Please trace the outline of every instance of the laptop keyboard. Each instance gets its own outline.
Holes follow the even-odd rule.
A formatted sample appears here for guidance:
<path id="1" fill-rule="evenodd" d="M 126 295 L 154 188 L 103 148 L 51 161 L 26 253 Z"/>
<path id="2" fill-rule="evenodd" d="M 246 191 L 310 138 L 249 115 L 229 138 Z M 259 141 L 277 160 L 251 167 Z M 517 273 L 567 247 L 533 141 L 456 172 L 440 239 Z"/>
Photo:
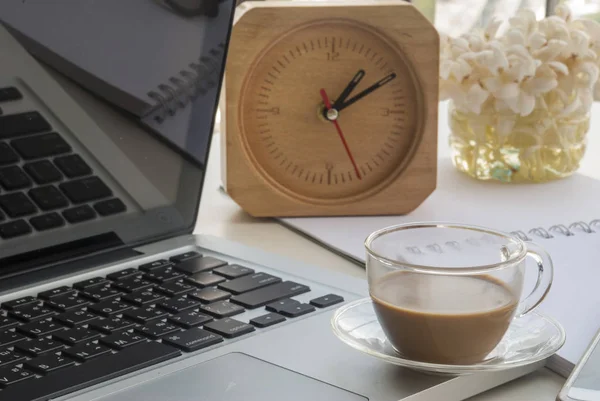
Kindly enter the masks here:
<path id="1" fill-rule="evenodd" d="M 308 314 L 344 301 L 341 296 L 333 294 L 315 297 L 308 303 L 302 303 L 292 297 L 312 291 L 308 286 L 243 266 L 230 264 L 214 257 L 188 252 L 183 254 L 115 272 L 103 277 L 99 276 L 41 292 L 36 297 L 28 296 L 3 302 L 0 318 L 0 401 L 48 400 L 179 356 L 183 353 L 194 352 L 225 341 Z M 264 314 L 245 322 L 234 318 L 247 310 L 264 308 Z"/>
<path id="2" fill-rule="evenodd" d="M 124 212 L 127 208 L 121 200 L 113 196 L 111 189 L 99 178 L 81 156 L 73 152 L 72 148 L 58 133 L 53 131 L 47 120 L 37 111 L 28 111 L 3 116 L 0 109 L 0 187 L 4 190 L 0 192 L 0 238 L 8 239 L 29 234 L 35 231 L 44 231 L 54 229 L 69 224 L 75 224 Z M 16 87 L 0 88 L 0 103 L 18 101 L 24 97 Z"/>

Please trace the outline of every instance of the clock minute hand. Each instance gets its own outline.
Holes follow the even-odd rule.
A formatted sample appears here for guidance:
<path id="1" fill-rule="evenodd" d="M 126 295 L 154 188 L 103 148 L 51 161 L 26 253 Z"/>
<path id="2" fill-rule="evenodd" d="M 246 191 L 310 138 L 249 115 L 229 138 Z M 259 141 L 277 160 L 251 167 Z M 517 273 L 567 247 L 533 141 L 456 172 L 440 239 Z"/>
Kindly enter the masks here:
<path id="1" fill-rule="evenodd" d="M 339 112 L 348 107 L 364 97 L 368 95 L 391 81 L 396 78 L 397 75 L 395 73 L 391 73 L 363 91 L 358 94 L 350 99 L 346 101 L 337 107 L 335 108 Z"/>
<path id="2" fill-rule="evenodd" d="M 337 110 L 343 103 L 353 90 L 360 82 L 365 75 L 365 70 L 360 69 L 355 75 L 332 105 L 332 109 L 333 108 Z"/>

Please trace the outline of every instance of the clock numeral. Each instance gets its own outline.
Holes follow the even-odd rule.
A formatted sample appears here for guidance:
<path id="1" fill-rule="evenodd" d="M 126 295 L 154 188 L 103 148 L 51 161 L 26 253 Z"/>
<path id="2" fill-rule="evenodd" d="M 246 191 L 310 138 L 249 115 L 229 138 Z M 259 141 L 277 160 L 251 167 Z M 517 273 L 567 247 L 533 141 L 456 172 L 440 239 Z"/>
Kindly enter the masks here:
<path id="1" fill-rule="evenodd" d="M 336 61 L 339 59 L 340 53 L 338 52 L 327 52 L 327 60 L 330 61 Z"/>
<path id="2" fill-rule="evenodd" d="M 279 115 L 280 114 L 280 110 L 279 107 L 272 107 L 274 108 L 266 109 L 256 109 L 257 112 L 271 113 L 275 115 Z"/>

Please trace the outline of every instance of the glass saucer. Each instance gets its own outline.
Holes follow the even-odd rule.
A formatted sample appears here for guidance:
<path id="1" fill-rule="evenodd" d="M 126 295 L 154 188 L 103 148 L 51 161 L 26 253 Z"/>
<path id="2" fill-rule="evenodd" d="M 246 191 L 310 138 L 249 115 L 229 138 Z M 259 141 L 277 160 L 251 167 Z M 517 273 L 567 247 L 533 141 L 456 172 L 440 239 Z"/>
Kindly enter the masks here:
<path id="1" fill-rule="evenodd" d="M 561 348 L 565 341 L 565 331 L 559 323 L 549 317 L 534 311 L 520 318 L 515 319 L 500 343 L 485 360 L 479 363 L 468 365 L 455 365 L 428 363 L 405 359 L 391 346 L 379 324 L 370 298 L 364 298 L 345 305 L 337 310 L 331 320 L 332 328 L 335 335 L 345 343 L 358 350 L 387 362 L 430 374 L 453 375 L 460 375 L 478 372 L 495 371 L 527 365 L 540 361 L 549 357 Z"/>

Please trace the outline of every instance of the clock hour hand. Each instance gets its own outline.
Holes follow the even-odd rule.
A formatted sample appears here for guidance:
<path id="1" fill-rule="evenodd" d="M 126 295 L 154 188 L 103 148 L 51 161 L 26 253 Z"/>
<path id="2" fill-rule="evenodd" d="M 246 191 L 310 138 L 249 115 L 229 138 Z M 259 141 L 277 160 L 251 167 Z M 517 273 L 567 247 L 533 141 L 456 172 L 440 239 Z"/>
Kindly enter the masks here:
<path id="1" fill-rule="evenodd" d="M 350 99 L 346 101 L 337 107 L 333 107 L 339 112 L 348 107 L 364 97 L 368 95 L 391 81 L 396 78 L 396 73 L 391 73 L 363 91 L 358 94 Z"/>
<path id="2" fill-rule="evenodd" d="M 337 110 L 343 103 L 353 90 L 359 83 L 365 75 L 365 70 L 360 69 L 355 75 L 332 105 L 332 109 L 333 108 Z"/>

